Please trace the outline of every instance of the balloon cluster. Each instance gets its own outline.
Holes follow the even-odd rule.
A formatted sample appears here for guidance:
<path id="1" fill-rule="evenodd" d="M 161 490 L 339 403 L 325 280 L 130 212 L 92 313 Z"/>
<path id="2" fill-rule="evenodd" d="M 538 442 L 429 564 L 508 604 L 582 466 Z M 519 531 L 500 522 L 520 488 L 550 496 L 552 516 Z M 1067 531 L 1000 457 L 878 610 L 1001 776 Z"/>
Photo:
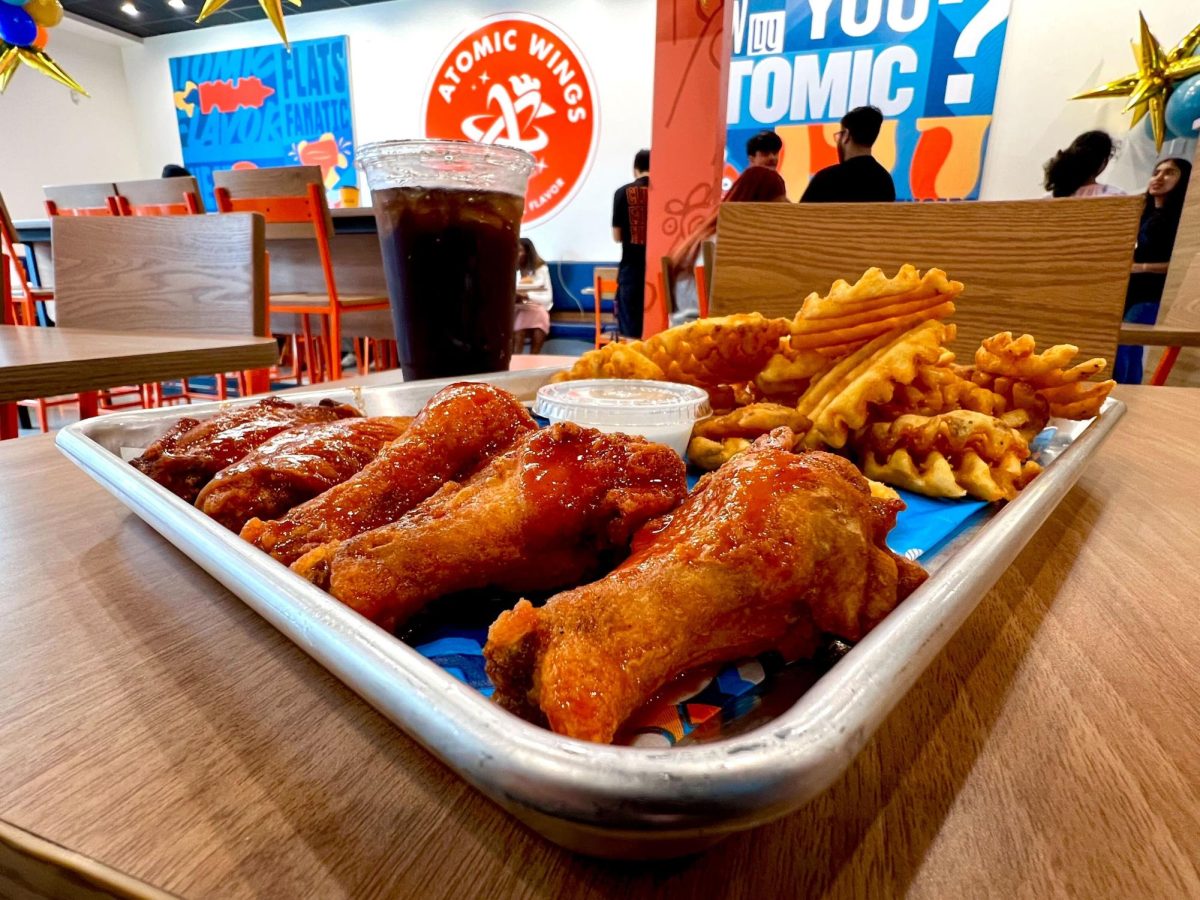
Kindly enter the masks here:
<path id="1" fill-rule="evenodd" d="M 60 0 L 0 0 L 0 93 L 6 90 L 17 69 L 23 64 L 52 78 L 74 91 L 87 95 L 86 91 L 45 52 L 49 29 L 57 25 L 63 18 L 63 9 Z"/>
<path id="2" fill-rule="evenodd" d="M 1077 95 L 1071 99 L 1087 99 L 1119 96 L 1129 98 L 1124 111 L 1133 113 L 1133 126 L 1146 117 L 1158 151 L 1169 137 L 1195 137 L 1200 119 L 1200 25 L 1195 26 L 1173 49 L 1166 50 L 1150 31 L 1144 16 L 1140 12 L 1140 41 L 1133 46 L 1137 71 L 1089 91 Z"/>

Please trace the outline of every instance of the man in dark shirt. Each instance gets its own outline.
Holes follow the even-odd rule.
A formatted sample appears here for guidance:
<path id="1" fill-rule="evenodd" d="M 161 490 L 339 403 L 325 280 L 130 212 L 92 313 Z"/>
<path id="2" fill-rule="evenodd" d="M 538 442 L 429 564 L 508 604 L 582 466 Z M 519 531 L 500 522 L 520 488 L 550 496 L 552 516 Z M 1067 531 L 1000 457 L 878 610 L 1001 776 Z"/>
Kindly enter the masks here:
<path id="1" fill-rule="evenodd" d="M 619 331 L 624 336 L 640 339 L 642 335 L 644 311 L 644 288 L 646 273 L 646 240 L 650 151 L 644 148 L 635 155 L 633 166 L 634 180 L 618 189 L 614 196 L 612 222 L 613 240 L 622 243 L 622 255 L 618 270 L 616 303 Z"/>
<path id="2" fill-rule="evenodd" d="M 851 110 L 841 120 L 841 129 L 835 135 L 840 163 L 821 170 L 812 177 L 800 202 L 890 202 L 895 200 L 895 187 L 889 172 L 873 158 L 871 149 L 879 133 L 883 119 L 881 111 L 872 105 Z"/>

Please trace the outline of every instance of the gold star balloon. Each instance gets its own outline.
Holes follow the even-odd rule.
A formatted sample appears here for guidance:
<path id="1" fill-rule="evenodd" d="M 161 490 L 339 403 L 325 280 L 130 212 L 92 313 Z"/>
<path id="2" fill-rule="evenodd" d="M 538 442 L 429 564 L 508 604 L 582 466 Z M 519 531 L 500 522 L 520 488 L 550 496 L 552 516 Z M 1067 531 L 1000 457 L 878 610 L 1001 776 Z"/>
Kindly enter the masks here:
<path id="1" fill-rule="evenodd" d="M 1168 53 L 1150 31 L 1144 15 L 1139 12 L 1140 26 L 1140 42 L 1133 45 L 1135 60 L 1138 68 L 1136 72 L 1089 91 L 1075 95 L 1072 99 L 1084 99 L 1123 96 L 1130 97 L 1123 112 L 1133 112 L 1131 127 L 1149 114 L 1157 150 L 1161 150 L 1166 134 L 1166 104 L 1175 84 L 1200 73 L 1200 56 L 1192 56 L 1200 46 L 1200 23 L 1195 27 Z"/>
<path id="2" fill-rule="evenodd" d="M 59 24 L 63 17 L 63 9 L 60 0 L 8 0 L 0 6 L 0 93 L 6 91 L 17 70 L 24 65 L 50 77 L 72 90 L 87 96 L 87 92 L 44 51 L 49 37 L 48 30 Z"/>
<path id="3" fill-rule="evenodd" d="M 283 20 L 282 0 L 258 0 L 259 4 L 268 18 L 275 27 L 285 45 L 290 48 Z M 206 0 L 196 21 L 200 24 L 208 17 L 225 6 L 228 0 Z M 301 7 L 301 0 L 287 0 L 290 4 L 298 8 Z"/>
<path id="4" fill-rule="evenodd" d="M 20 65 L 24 65 L 50 77 L 72 90 L 89 97 L 87 91 L 53 60 L 44 50 L 33 46 L 19 47 L 0 41 L 0 94 L 5 91 Z"/>

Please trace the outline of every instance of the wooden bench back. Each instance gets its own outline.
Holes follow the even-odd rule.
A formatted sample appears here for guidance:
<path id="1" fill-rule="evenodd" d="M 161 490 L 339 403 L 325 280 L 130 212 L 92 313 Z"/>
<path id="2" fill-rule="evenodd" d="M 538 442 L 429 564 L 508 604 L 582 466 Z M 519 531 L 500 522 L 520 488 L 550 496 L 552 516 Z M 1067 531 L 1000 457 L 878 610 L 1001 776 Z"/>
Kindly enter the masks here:
<path id="1" fill-rule="evenodd" d="M 255 214 L 243 213 L 218 216 L 123 217 L 105 218 L 53 218 L 52 237 L 55 252 L 57 320 L 64 327 L 118 331 L 266 335 L 266 317 L 263 219 Z"/>
<path id="2" fill-rule="evenodd" d="M 326 236 L 333 234 L 332 218 L 324 198 L 324 186 L 320 167 L 313 165 L 213 171 L 214 188 L 226 190 L 235 210 L 260 212 L 267 221 L 267 238 L 316 238 L 313 225 L 307 223 L 320 218 L 324 223 Z M 320 191 L 312 192 L 310 186 L 317 186 Z M 313 203 L 319 208 L 311 209 Z"/>
<path id="3" fill-rule="evenodd" d="M 114 198 L 117 192 L 114 182 L 89 183 L 43 186 L 45 199 L 57 209 L 57 214 L 69 216 L 89 215 L 104 216 L 114 214 L 109 198 Z"/>
<path id="4" fill-rule="evenodd" d="M 1158 323 L 1172 328 L 1200 330 L 1200 145 L 1198 145 L 1188 192 L 1169 266 Z"/>
<path id="5" fill-rule="evenodd" d="M 1001 331 L 1033 334 L 1041 347 L 1060 342 L 1079 345 L 1085 357 L 1100 356 L 1113 361 L 1142 202 L 1140 197 L 983 202 L 864 204 L 723 204 L 720 210 L 710 313 L 715 316 L 751 311 L 792 317 L 809 291 L 826 292 L 837 277 L 853 282 L 869 267 L 878 266 L 891 276 L 906 261 L 923 270 L 936 265 L 967 286 L 957 302 L 958 339 L 953 347 L 965 363 L 983 338 Z"/>

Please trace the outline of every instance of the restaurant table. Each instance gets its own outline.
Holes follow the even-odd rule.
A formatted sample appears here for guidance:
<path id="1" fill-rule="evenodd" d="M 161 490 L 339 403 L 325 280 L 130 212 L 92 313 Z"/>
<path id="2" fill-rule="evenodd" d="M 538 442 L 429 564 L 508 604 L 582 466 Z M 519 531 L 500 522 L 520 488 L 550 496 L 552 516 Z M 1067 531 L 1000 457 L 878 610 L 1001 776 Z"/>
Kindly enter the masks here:
<path id="1" fill-rule="evenodd" d="M 222 372 L 264 369 L 275 363 L 277 348 L 274 338 L 232 337 L 226 335 L 127 333 L 64 328 L 46 328 L 0 325 L 0 436 L 13 437 L 5 423 L 12 418 L 7 409 L 12 401 L 80 392 L 82 415 L 95 415 L 95 391 L 130 384 L 142 384 Z"/>
<path id="2" fill-rule="evenodd" d="M 0 569 L 6 576 L 0 622 L 0 896 L 34 882 L 49 890 L 107 885 L 108 895 L 159 889 L 190 897 L 715 897 L 1104 897 L 1200 897 L 1200 665 L 1199 489 L 1194 474 L 1199 394 L 1189 389 L 1121 386 L 1116 393 L 1130 410 L 1063 502 L 838 781 L 802 810 L 682 860 L 632 864 L 577 857 L 541 839 L 465 784 L 69 463 L 46 436 L 2 445 Z"/>

